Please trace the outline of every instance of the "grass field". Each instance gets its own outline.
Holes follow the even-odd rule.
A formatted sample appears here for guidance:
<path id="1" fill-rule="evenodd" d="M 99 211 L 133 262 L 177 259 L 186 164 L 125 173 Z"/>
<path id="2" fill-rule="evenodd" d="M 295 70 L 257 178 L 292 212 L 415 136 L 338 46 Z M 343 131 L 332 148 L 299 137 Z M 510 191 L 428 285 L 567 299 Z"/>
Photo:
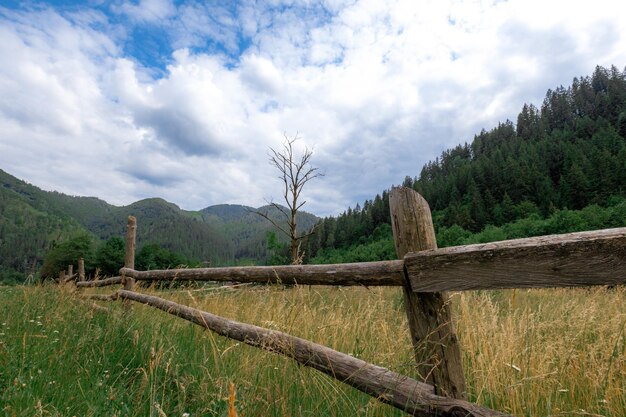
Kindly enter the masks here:
<path id="1" fill-rule="evenodd" d="M 119 302 L 108 303 L 109 313 L 95 311 L 68 291 L 52 287 L 17 287 L 0 287 L 0 414 L 8 416 L 228 416 L 229 382 L 236 387 L 236 407 L 240 416 L 399 416 L 404 414 L 306 367 L 299 366 L 282 357 L 215 336 L 194 325 L 143 305 L 135 305 L 128 315 Z M 456 293 L 452 295 L 471 401 L 520 416 L 626 416 L 626 290 L 590 289 L 526 290 Z M 223 316 L 300 336 L 408 375 L 414 375 L 408 334 L 400 289 L 254 287 L 232 291 L 160 291 L 161 296 Z"/>

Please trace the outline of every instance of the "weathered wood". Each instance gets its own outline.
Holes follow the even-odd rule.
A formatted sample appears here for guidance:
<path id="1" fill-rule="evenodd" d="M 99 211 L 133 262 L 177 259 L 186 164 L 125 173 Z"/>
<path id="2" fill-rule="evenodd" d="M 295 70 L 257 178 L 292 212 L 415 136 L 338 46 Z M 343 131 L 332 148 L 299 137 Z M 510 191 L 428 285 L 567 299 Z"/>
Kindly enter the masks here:
<path id="1" fill-rule="evenodd" d="M 452 320 L 448 295 L 444 293 L 430 293 L 414 292 L 409 279 L 405 275 L 404 298 L 406 311 L 419 375 L 435 388 L 437 394 L 455 398 L 466 399 L 466 387 L 459 345 Z M 424 198 L 410 188 L 393 188 L 389 195 L 392 228 L 397 255 L 401 259 L 409 252 L 417 252 L 437 247 L 430 209 Z"/>
<path id="2" fill-rule="evenodd" d="M 433 387 L 383 368 L 315 343 L 280 332 L 267 329 L 226 319 L 213 314 L 185 306 L 160 298 L 131 291 L 119 290 L 118 294 L 122 299 L 135 301 L 158 308 L 168 313 L 192 322 L 226 337 L 240 341 L 249 345 L 261 348 L 284 355 L 306 366 L 311 367 L 395 407 L 414 415 L 422 417 L 501 416 L 507 415 L 461 400 L 443 397 L 433 393 Z"/>
<path id="3" fill-rule="evenodd" d="M 79 282 L 81 282 L 85 281 L 85 274 L 84 257 L 83 259 L 82 257 L 78 259 L 78 278 Z"/>
<path id="4" fill-rule="evenodd" d="M 67 268 L 67 274 L 68 280 L 72 279 L 73 275 L 74 275 L 73 270 L 73 264 L 69 264 Z"/>
<path id="5" fill-rule="evenodd" d="M 112 285 L 123 284 L 123 278 L 118 276 L 119 277 L 113 277 L 101 280 L 93 281 L 85 281 L 76 283 L 76 287 L 81 288 L 96 287 L 100 287 Z"/>
<path id="6" fill-rule="evenodd" d="M 130 269 L 134 269 L 135 261 L 136 228 L 136 218 L 133 216 L 128 216 L 127 231 L 125 249 L 125 260 L 124 267 Z M 121 273 L 124 283 L 124 289 L 131 291 L 134 289 L 134 279 Z"/>
<path id="7" fill-rule="evenodd" d="M 124 267 L 119 273 L 140 280 L 185 280 L 208 281 L 232 281 L 244 283 L 252 282 L 312 285 L 373 286 L 403 286 L 404 278 L 403 260 L 390 261 L 328 265 L 297 265 L 209 268 L 135 271 Z"/>
<path id="8" fill-rule="evenodd" d="M 103 301 L 114 301 L 119 299 L 119 296 L 116 292 L 112 294 L 105 295 L 101 294 L 92 294 L 85 297 L 88 298 L 92 300 Z"/>
<path id="9" fill-rule="evenodd" d="M 618 228 L 594 231 L 545 236 L 438 249 L 408 254 L 405 258 L 406 266 L 413 291 L 428 292 L 508 288 L 538 288 L 572 286 L 611 285 L 626 284 L 626 228 Z"/>
<path id="10" fill-rule="evenodd" d="M 66 278 L 66 272 L 63 270 L 59 272 L 58 283 L 60 285 L 61 285 L 65 284 Z"/>
<path id="11" fill-rule="evenodd" d="M 75 273 L 71 275 L 66 275 L 64 279 L 65 284 L 66 283 L 76 279 L 78 275 L 78 274 Z"/>

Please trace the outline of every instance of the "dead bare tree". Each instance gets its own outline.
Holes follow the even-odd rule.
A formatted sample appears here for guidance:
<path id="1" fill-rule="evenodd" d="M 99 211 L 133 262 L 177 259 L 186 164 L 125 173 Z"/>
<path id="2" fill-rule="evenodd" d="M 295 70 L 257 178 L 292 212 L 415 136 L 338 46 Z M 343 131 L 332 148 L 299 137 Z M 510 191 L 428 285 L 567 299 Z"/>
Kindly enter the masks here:
<path id="1" fill-rule="evenodd" d="M 270 164 L 280 172 L 278 178 L 283 182 L 283 198 L 287 208 L 281 206 L 274 202 L 268 203 L 286 217 L 287 227 L 269 216 L 269 212 L 256 212 L 272 223 L 278 230 L 290 239 L 290 256 L 292 264 L 301 264 L 303 255 L 301 251 L 301 241 L 314 232 L 312 230 L 298 235 L 297 226 L 297 214 L 299 210 L 307 202 L 300 200 L 301 193 L 306 183 L 315 178 L 324 176 L 317 167 L 311 166 L 311 159 L 314 151 L 306 147 L 300 157 L 294 153 L 294 143 L 299 139 L 298 134 L 290 139 L 286 134 L 281 149 L 269 148 Z"/>

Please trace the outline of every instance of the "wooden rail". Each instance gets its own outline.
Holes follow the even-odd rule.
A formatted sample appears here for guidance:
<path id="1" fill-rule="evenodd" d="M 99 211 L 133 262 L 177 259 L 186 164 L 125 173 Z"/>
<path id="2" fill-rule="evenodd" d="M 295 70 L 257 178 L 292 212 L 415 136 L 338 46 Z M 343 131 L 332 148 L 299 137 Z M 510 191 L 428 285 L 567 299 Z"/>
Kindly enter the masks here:
<path id="1" fill-rule="evenodd" d="M 496 289 L 501 288 L 538 288 L 626 284 L 626 228 L 616 228 L 603 230 L 544 236 L 480 244 L 437 249 L 408 254 L 404 259 L 412 291 L 429 292 Z"/>
<path id="2" fill-rule="evenodd" d="M 120 274 L 138 280 L 161 280 L 232 281 L 243 283 L 274 283 L 312 285 L 365 286 L 405 286 L 405 266 L 412 292 L 428 292 L 479 290 L 505 288 L 535 288 L 626 284 L 626 228 L 610 229 L 545 236 L 428 250 L 407 253 L 403 260 L 341 264 L 232 267 L 138 271 L 122 267 Z M 82 287 L 96 286 L 121 283 L 117 277 L 104 280 L 76 283 Z"/>
<path id="3" fill-rule="evenodd" d="M 126 268 L 120 269 L 120 274 L 139 280 L 185 280 L 208 281 L 234 281 L 247 284 L 251 282 L 264 283 L 294 284 L 311 285 L 366 286 L 404 286 L 404 264 L 402 260 L 393 261 L 371 262 L 344 264 L 318 265 L 253 266 L 249 267 L 235 267 L 163 270 L 137 271 Z"/>
<path id="4" fill-rule="evenodd" d="M 76 283 L 76 287 L 81 288 L 96 287 L 100 287 L 112 285 L 122 284 L 123 282 L 122 277 L 113 277 L 100 280 L 88 281 L 82 281 Z"/>

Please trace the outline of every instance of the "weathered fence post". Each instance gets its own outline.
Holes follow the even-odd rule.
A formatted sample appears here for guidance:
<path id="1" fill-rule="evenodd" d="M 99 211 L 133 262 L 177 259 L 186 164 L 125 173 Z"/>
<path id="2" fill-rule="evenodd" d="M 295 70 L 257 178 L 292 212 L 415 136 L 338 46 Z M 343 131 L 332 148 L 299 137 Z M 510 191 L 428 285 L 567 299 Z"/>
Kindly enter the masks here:
<path id="1" fill-rule="evenodd" d="M 446 293 L 417 293 L 412 291 L 410 282 L 405 271 L 404 301 L 419 375 L 428 383 L 433 385 L 437 394 L 459 399 L 466 399 L 466 388 L 459 346 L 451 316 L 449 298 Z M 437 248 L 436 238 L 429 206 L 425 199 L 411 188 L 393 188 L 389 195 L 392 227 L 397 255 L 400 260 L 408 253 Z"/>
<path id="2" fill-rule="evenodd" d="M 133 216 L 128 216 L 127 231 L 125 249 L 125 260 L 124 267 L 134 270 L 135 264 L 135 254 L 136 232 L 136 218 Z M 124 284 L 124 289 L 126 290 L 133 291 L 135 282 L 134 278 L 128 277 L 123 274 L 122 277 Z"/>
<path id="3" fill-rule="evenodd" d="M 83 259 L 82 257 L 78 259 L 78 281 L 80 282 L 85 281 L 85 276 L 84 257 Z"/>
<path id="4" fill-rule="evenodd" d="M 73 272 L 73 264 L 69 264 L 67 268 L 67 280 L 72 280 Z"/>

